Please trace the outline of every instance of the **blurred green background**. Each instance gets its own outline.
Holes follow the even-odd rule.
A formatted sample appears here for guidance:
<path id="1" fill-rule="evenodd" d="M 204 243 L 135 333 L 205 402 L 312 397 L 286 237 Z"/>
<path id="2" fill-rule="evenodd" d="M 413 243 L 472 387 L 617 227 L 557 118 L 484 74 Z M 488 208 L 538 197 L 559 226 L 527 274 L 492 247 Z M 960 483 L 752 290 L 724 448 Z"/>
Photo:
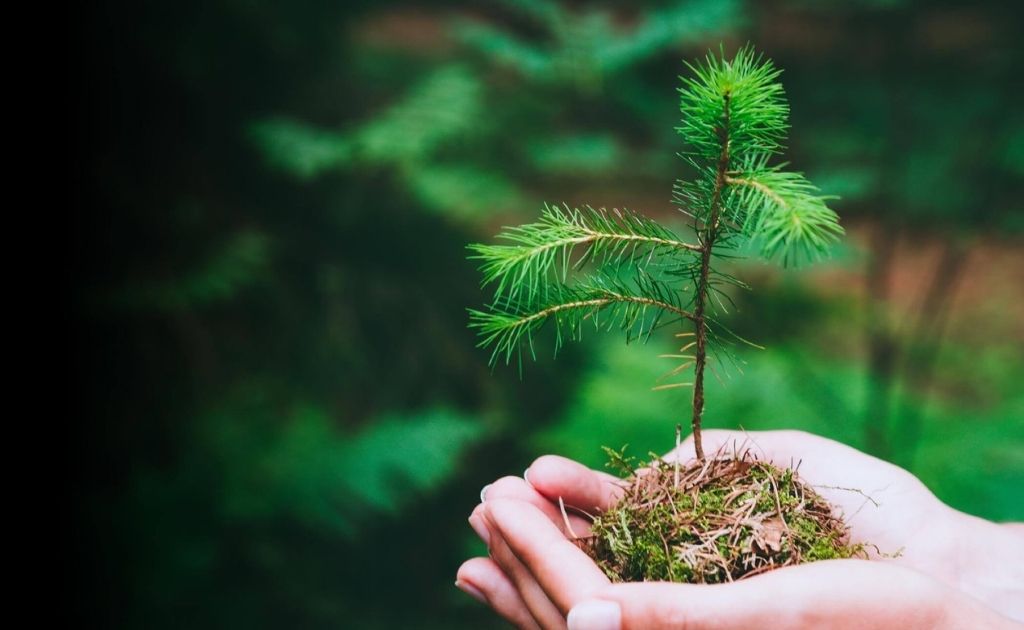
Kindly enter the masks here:
<path id="1" fill-rule="evenodd" d="M 419 2 L 185 0 L 177 3 L 108 1 L 75 7 L 72 47 L 74 374 L 82 412 L 74 424 L 76 607 L 82 621 L 107 627 L 283 627 L 437 628 L 498 626 L 489 614 L 451 585 L 461 559 L 484 552 L 465 522 L 484 482 L 521 471 L 537 454 L 559 452 L 599 466 L 601 444 L 662 452 L 672 446 L 674 425 L 688 416 L 688 391 L 650 391 L 668 365 L 655 356 L 674 346 L 670 332 L 639 347 L 601 334 L 518 371 L 502 365 L 492 372 L 467 325 L 466 308 L 486 300 L 464 246 L 491 238 L 500 226 L 537 218 L 543 201 L 631 208 L 682 227 L 670 200 L 673 180 L 682 176 L 676 91 L 683 63 L 724 42 L 727 51 L 749 41 L 782 66 L 794 125 L 786 159 L 834 195 L 849 236 L 826 264 L 791 272 L 761 263 L 736 263 L 755 290 L 739 295 L 730 322 L 739 333 L 767 347 L 718 368 L 709 385 L 707 424 L 718 427 L 801 428 L 838 439 L 908 467 L 951 506 L 995 520 L 1024 519 L 1024 149 L 1019 12 L 1008 2 L 650 0 L 628 3 L 527 1 Z"/>

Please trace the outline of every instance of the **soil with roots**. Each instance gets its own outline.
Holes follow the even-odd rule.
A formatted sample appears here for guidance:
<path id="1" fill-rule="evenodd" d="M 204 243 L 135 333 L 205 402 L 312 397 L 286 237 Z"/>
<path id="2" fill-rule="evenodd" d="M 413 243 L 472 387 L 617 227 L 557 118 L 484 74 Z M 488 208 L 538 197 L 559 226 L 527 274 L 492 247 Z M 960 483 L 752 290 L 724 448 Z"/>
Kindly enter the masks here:
<path id="1" fill-rule="evenodd" d="M 624 495 L 612 508 L 593 518 L 591 534 L 576 541 L 614 582 L 665 581 L 708 584 L 735 581 L 787 566 L 827 559 L 867 557 L 864 543 L 850 543 L 849 529 L 833 507 L 798 476 L 797 471 L 756 459 L 749 451 L 724 457 L 722 451 L 705 460 L 678 463 L 656 458 L 637 470 L 620 452 L 608 451 L 614 465 L 630 475 L 624 480 Z"/>

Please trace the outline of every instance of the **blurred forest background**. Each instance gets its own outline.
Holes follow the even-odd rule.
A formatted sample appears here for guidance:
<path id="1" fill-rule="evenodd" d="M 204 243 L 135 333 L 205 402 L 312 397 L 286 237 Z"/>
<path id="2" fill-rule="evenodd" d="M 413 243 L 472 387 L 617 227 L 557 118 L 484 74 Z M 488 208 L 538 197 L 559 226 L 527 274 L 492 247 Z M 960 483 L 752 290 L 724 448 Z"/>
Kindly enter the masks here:
<path id="1" fill-rule="evenodd" d="M 485 551 L 465 524 L 483 482 L 521 471 L 538 454 L 556 451 L 600 466 L 602 445 L 661 452 L 672 446 L 674 424 L 687 416 L 689 391 L 652 392 L 671 333 L 639 346 L 602 334 L 524 368 L 490 368 L 467 325 L 466 309 L 486 299 L 464 246 L 538 215 L 543 202 L 630 208 L 686 228 L 669 199 L 681 169 L 676 88 L 683 60 L 750 41 L 783 68 L 793 125 L 788 160 L 831 194 L 849 234 L 827 264 L 799 270 L 737 262 L 755 290 L 738 295 L 732 326 L 768 349 L 743 352 L 743 370 L 727 369 L 710 382 L 705 423 L 715 427 L 802 428 L 844 441 L 911 469 L 947 503 L 992 520 L 1024 519 L 1024 113 L 1020 72 L 1024 62 L 1016 3 L 889 0 L 645 0 L 626 4 L 532 0 L 489 2 L 238 1 L 107 2 L 76 6 L 72 59 L 73 127 L 75 379 L 82 412 L 74 430 L 76 601 L 81 620 L 107 627 L 282 627 L 439 628 L 496 626 L 489 613 L 451 586 L 460 560 Z"/>

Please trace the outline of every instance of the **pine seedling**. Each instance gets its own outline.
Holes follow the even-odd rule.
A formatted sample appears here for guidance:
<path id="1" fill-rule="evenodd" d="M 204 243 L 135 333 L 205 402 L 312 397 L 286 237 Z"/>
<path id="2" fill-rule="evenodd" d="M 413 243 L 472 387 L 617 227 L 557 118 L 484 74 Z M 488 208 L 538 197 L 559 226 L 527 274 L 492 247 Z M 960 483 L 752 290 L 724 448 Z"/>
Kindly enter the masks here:
<path id="1" fill-rule="evenodd" d="M 663 580 L 705 583 L 733 581 L 780 567 L 823 559 L 865 557 L 865 544 L 850 544 L 848 527 L 827 502 L 792 471 L 755 458 L 749 451 L 705 455 L 701 438 L 705 372 L 711 357 L 728 356 L 729 344 L 739 339 L 720 322 L 731 286 L 746 286 L 722 268 L 722 262 L 750 250 L 787 263 L 821 257 L 843 232 L 820 192 L 802 176 L 770 162 L 781 151 L 787 128 L 788 108 L 775 66 L 746 47 L 729 60 L 720 53 L 691 66 L 680 90 L 682 123 L 678 130 L 688 147 L 682 156 L 696 174 L 675 186 L 673 198 L 692 225 L 692 235 L 685 239 L 657 222 L 627 211 L 545 206 L 538 222 L 504 230 L 502 244 L 470 246 L 494 297 L 488 311 L 471 311 L 471 326 L 479 331 L 482 346 L 492 348 L 492 363 L 534 354 L 534 337 L 551 321 L 557 349 L 565 340 L 578 340 L 587 327 L 623 329 L 629 339 L 646 339 L 662 325 L 682 325 L 683 348 L 669 357 L 681 362 L 668 374 L 677 378 L 692 368 L 692 378 L 654 388 L 693 387 L 690 414 L 696 458 L 685 463 L 654 457 L 639 476 L 624 454 L 608 450 L 611 464 L 628 476 L 618 503 L 592 518 L 589 536 L 576 541 L 613 581 Z"/>
<path id="2" fill-rule="evenodd" d="M 690 66 L 679 90 L 682 122 L 678 130 L 687 147 L 681 156 L 694 172 L 692 180 L 676 182 L 673 198 L 693 228 L 687 239 L 653 220 L 628 211 L 546 205 L 538 222 L 507 229 L 498 236 L 502 244 L 471 246 L 472 258 L 479 262 L 484 286 L 493 288 L 494 296 L 488 310 L 471 310 L 471 327 L 479 331 L 480 345 L 492 349 L 491 364 L 535 355 L 534 336 L 549 322 L 554 327 L 556 351 L 565 340 L 579 340 L 587 327 L 624 330 L 628 340 L 645 340 L 662 325 L 679 325 L 685 344 L 673 358 L 681 362 L 669 374 L 675 378 L 692 369 L 692 379 L 661 385 L 658 389 L 693 387 L 690 417 L 697 460 L 706 459 L 701 440 L 701 423 L 705 405 L 704 377 L 712 356 L 728 356 L 729 345 L 738 340 L 718 318 L 729 299 L 729 286 L 745 287 L 744 283 L 721 268 L 721 263 L 750 249 L 788 264 L 822 257 L 842 233 L 836 214 L 826 205 L 828 200 L 803 175 L 785 170 L 785 164 L 772 164 L 772 159 L 783 151 L 789 111 L 776 66 L 745 46 L 730 60 L 720 53 Z"/>

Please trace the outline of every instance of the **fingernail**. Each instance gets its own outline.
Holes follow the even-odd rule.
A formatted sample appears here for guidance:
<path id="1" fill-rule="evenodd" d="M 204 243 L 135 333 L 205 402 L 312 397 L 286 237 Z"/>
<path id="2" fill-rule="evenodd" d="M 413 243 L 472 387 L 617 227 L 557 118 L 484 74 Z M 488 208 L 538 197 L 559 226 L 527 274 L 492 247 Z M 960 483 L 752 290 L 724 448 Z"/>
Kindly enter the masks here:
<path id="1" fill-rule="evenodd" d="M 528 475 L 529 472 L 529 468 L 528 468 L 524 470 L 523 474 L 523 478 L 526 482 L 526 483 L 532 487 L 532 485 L 529 480 Z"/>
<path id="2" fill-rule="evenodd" d="M 480 499 L 481 503 L 485 502 L 486 500 L 486 494 L 488 490 L 491 486 L 493 484 L 487 484 L 481 489 L 480 494 Z"/>
<path id="3" fill-rule="evenodd" d="M 486 604 L 488 603 L 486 598 L 482 592 L 474 586 L 466 582 L 457 580 L 454 585 L 464 592 L 480 602 Z"/>
<path id="4" fill-rule="evenodd" d="M 468 521 L 472 528 L 485 544 L 489 546 L 489 540 L 490 534 L 488 529 L 479 516 L 474 515 L 469 517 Z"/>
<path id="5" fill-rule="evenodd" d="M 621 610 L 619 605 L 615 602 L 600 600 L 592 600 L 578 604 L 570 610 L 567 619 L 568 630 L 621 630 Z"/>

